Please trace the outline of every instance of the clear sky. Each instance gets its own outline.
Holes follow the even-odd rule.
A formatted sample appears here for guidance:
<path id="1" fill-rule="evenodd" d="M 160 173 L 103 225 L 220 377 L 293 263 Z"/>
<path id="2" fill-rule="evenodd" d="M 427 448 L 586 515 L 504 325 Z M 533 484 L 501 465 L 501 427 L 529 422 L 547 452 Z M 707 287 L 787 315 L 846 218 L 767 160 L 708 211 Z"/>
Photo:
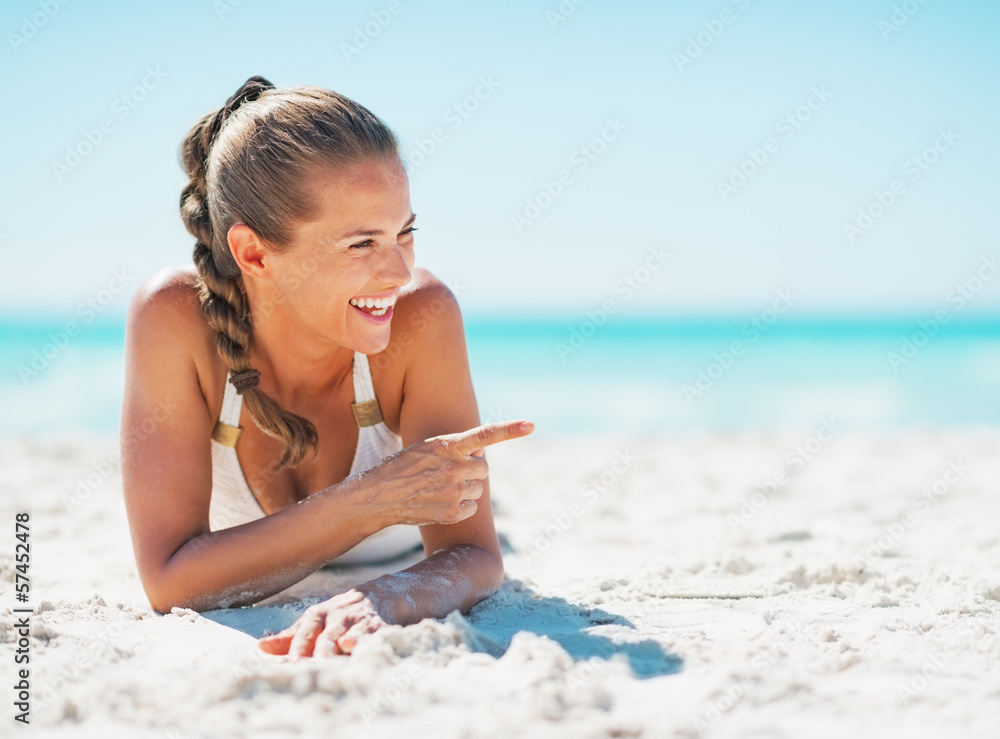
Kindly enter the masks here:
<path id="1" fill-rule="evenodd" d="M 201 115 L 223 104 L 248 76 L 260 74 L 281 87 L 312 83 L 334 89 L 368 106 L 407 141 L 419 263 L 453 284 L 467 313 L 583 312 L 611 299 L 632 316 L 753 315 L 790 289 L 801 314 L 892 314 L 922 317 L 948 304 L 956 285 L 977 288 L 962 308 L 967 314 L 1000 308 L 1000 282 L 981 261 L 1000 254 L 1000 3 L 984 0 L 794 2 L 790 0 L 722 0 L 710 2 L 432 2 L 295 2 L 180 0 L 160 3 L 12 0 L 0 6 L 0 63 L 5 80 L 0 189 L 0 309 L 7 315 L 64 315 L 103 289 L 122 287 L 105 310 L 122 313 L 135 286 L 163 265 L 189 263 L 193 240 L 180 223 L 177 201 L 185 179 L 176 157 L 181 139 Z M 629 295 L 622 284 L 647 279 Z"/>

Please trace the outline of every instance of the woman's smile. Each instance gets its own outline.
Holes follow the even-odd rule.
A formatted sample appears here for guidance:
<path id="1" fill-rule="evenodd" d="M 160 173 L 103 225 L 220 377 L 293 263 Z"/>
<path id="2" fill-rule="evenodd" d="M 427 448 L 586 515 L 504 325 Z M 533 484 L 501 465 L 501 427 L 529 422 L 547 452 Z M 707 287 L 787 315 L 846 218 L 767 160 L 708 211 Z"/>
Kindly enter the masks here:
<path id="1" fill-rule="evenodd" d="M 398 294 L 398 290 L 391 293 L 379 296 L 364 296 L 351 298 L 349 302 L 356 312 L 377 325 L 383 325 L 391 320 L 394 305 Z"/>
<path id="2" fill-rule="evenodd" d="M 393 310 L 391 305 L 382 309 L 366 308 L 363 309 L 352 303 L 352 307 L 354 311 L 368 321 L 376 325 L 383 325 L 389 323 L 393 314 Z"/>

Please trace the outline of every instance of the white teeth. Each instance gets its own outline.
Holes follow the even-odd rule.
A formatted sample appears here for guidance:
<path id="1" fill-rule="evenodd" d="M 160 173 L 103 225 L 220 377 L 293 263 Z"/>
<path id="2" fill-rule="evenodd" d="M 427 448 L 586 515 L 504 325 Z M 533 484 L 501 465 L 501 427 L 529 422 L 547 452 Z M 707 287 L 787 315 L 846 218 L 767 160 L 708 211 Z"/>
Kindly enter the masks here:
<path id="1" fill-rule="evenodd" d="M 381 309 L 372 310 L 371 315 L 378 316 L 384 315 L 387 312 L 388 308 L 385 308 Z"/>
<path id="2" fill-rule="evenodd" d="M 371 308 L 387 308 L 394 305 L 396 299 L 395 295 L 385 298 L 353 298 L 349 300 L 350 304 L 358 307 Z"/>

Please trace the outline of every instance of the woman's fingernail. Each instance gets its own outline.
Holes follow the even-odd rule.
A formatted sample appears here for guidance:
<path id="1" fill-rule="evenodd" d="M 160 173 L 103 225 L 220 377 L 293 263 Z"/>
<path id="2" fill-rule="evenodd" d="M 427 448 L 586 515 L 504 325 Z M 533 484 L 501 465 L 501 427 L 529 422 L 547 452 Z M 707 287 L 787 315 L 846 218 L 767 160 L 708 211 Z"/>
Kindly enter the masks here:
<path id="1" fill-rule="evenodd" d="M 525 421 L 520 424 L 520 429 L 526 431 L 533 431 L 535 427 L 533 423 L 529 421 Z"/>

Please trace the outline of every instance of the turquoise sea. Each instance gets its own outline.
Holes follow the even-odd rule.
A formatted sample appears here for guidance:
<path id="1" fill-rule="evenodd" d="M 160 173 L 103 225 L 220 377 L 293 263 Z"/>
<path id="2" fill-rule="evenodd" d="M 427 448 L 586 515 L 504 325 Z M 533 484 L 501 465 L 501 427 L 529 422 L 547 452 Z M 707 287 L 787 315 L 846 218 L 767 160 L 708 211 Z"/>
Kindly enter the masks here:
<path id="1" fill-rule="evenodd" d="M 535 420 L 540 435 L 552 436 L 602 433 L 674 434 L 700 431 L 795 430 L 811 428 L 832 417 L 846 428 L 874 430 L 952 427 L 1000 423 L 1000 322 L 976 317 L 941 325 L 931 337 L 925 319 L 786 319 L 757 332 L 740 320 L 724 318 L 613 320 L 598 327 L 582 316 L 538 318 L 465 317 L 470 362 L 483 421 L 521 417 Z M 0 435 L 117 435 L 124 371 L 122 318 L 78 325 L 74 336 L 66 335 L 66 321 L 0 319 Z"/>

